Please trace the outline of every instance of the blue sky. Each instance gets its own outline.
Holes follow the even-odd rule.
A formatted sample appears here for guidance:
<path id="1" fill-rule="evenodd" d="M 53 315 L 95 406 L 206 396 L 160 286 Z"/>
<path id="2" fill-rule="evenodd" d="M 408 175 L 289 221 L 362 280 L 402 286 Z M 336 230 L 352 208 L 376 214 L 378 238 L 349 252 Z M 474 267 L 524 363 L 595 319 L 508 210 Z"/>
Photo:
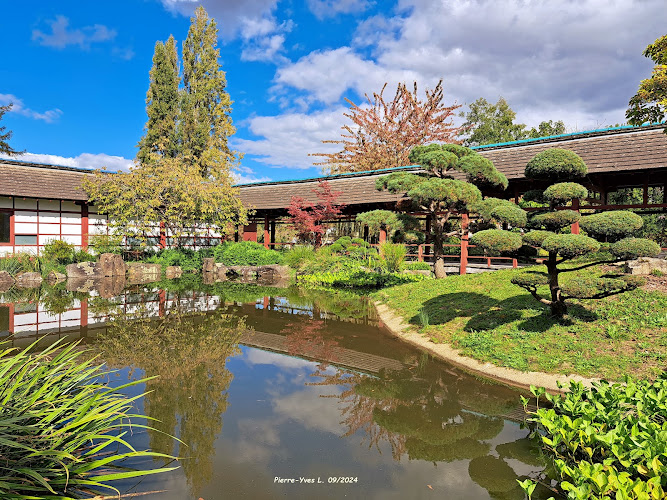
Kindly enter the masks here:
<path id="1" fill-rule="evenodd" d="M 220 64 L 227 73 L 228 90 L 234 102 L 232 117 L 238 131 L 231 141 L 234 148 L 246 154 L 236 175 L 241 182 L 311 177 L 320 173 L 309 154 L 331 150 L 320 141 L 339 138 L 341 125 L 347 124 L 345 96 L 358 104 L 388 81 L 390 95 L 398 82 L 417 81 L 422 89 L 444 81 L 446 103 L 467 104 L 482 96 L 493 102 L 505 96 L 521 122 L 532 126 L 545 119 L 564 120 L 569 131 L 598 128 L 624 121 L 624 111 L 639 82 L 650 75 L 652 63 L 641 55 L 645 46 L 667 32 L 667 11 L 663 0 L 583 0 L 579 1 L 505 0 L 375 0 L 125 0 L 117 2 L 63 0 L 56 2 L 24 0 L 4 3 L 0 41 L 4 48 L 0 76 L 0 105 L 15 102 L 1 123 L 14 133 L 11 146 L 27 152 L 23 160 L 91 168 L 128 169 L 145 125 L 145 97 L 155 41 L 174 36 L 180 43 L 185 39 L 193 9 L 202 4 L 219 25 Z"/>

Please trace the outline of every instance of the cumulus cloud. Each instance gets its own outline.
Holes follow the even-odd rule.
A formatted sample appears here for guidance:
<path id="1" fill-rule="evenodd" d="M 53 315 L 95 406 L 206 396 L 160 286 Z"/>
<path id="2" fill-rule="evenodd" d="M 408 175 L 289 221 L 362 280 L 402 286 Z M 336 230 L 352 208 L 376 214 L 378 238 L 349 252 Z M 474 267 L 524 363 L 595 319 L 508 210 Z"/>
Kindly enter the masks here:
<path id="1" fill-rule="evenodd" d="M 307 0 L 308 9 L 320 20 L 327 18 L 333 17 L 339 14 L 354 14 L 364 12 L 371 4 L 371 2 L 364 0 Z"/>
<path id="2" fill-rule="evenodd" d="M 83 49 L 88 49 L 91 44 L 101 42 L 112 40 L 116 37 L 117 32 L 104 25 L 97 24 L 75 29 L 69 27 L 69 19 L 62 15 L 58 15 L 55 20 L 46 21 L 50 28 L 50 33 L 35 29 L 32 33 L 32 40 L 37 42 L 41 45 L 51 47 L 58 49 L 63 49 L 69 45 L 76 45 Z"/>
<path id="3" fill-rule="evenodd" d="M 38 120 L 42 120 L 48 123 L 52 123 L 58 120 L 62 113 L 60 109 L 56 108 L 40 112 L 36 111 L 25 106 L 25 105 L 21 99 L 12 94 L 0 94 L 0 107 L 12 103 L 14 103 L 10 111 L 26 117 Z"/>
<path id="4" fill-rule="evenodd" d="M 288 113 L 276 116 L 256 116 L 248 120 L 248 127 L 253 134 L 262 138 L 257 140 L 252 140 L 235 138 L 233 142 L 234 148 L 243 151 L 257 161 L 273 167 L 280 167 L 300 169 L 312 168 L 313 162 L 319 159 L 315 157 L 309 157 L 308 153 L 334 152 L 338 149 L 338 145 L 322 144 L 322 140 L 328 140 L 340 137 L 340 128 L 346 120 L 343 114 L 347 109 L 343 107 L 337 107 L 333 109 L 312 113 Z"/>
<path id="5" fill-rule="evenodd" d="M 101 153 L 99 154 L 83 153 L 75 157 L 66 157 L 48 154 L 30 153 L 29 152 L 17 157 L 10 157 L 6 155 L 0 155 L 0 158 L 18 160 L 28 162 L 93 170 L 106 167 L 108 171 L 128 171 L 133 164 L 133 161 L 120 156 L 114 156 Z"/>
<path id="6" fill-rule="evenodd" d="M 293 24 L 290 20 L 279 24 L 273 16 L 266 16 L 261 18 L 242 18 L 241 36 L 243 43 L 243 47 L 241 55 L 241 60 L 248 61 L 263 61 L 267 62 L 272 61 L 286 61 L 286 58 L 280 53 L 283 52 L 286 35 L 293 28 Z"/>

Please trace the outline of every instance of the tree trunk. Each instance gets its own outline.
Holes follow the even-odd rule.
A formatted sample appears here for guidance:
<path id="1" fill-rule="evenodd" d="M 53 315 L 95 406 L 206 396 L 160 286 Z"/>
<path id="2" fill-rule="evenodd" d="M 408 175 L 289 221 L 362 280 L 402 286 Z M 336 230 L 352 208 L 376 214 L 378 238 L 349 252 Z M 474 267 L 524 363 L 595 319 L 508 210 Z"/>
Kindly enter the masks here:
<path id="1" fill-rule="evenodd" d="M 547 262 L 547 270 L 549 277 L 549 283 L 551 299 L 550 307 L 552 316 L 562 318 L 567 312 L 567 307 L 562 297 L 559 282 L 559 272 L 556 261 L 558 255 L 554 252 L 550 252 L 548 261 Z"/>
<path id="2" fill-rule="evenodd" d="M 436 220 L 434 227 L 434 232 L 433 236 L 434 244 L 434 269 L 435 277 L 439 279 L 446 277 L 443 254 L 444 256 L 442 237 L 444 224 L 440 220 Z"/>

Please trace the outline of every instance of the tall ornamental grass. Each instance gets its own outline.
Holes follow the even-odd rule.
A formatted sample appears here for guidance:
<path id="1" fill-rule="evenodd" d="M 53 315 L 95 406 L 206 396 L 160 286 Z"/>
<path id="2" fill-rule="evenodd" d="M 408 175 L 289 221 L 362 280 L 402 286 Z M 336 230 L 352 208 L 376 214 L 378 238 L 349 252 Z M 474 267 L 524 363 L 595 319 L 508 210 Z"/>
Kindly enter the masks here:
<path id="1" fill-rule="evenodd" d="M 148 457 L 172 460 L 172 456 L 134 449 L 126 440 L 129 432 L 149 428 L 132 420 L 145 418 L 134 413 L 133 402 L 142 395 L 129 398 L 120 393 L 123 388 L 143 382 L 136 381 L 117 388 L 110 388 L 99 380 L 110 372 L 102 372 L 92 359 L 85 360 L 76 344 L 65 346 L 61 343 L 57 343 L 38 353 L 31 353 L 34 347 L 21 351 L 0 345 L 0 499 L 71 499 L 89 497 L 105 490 L 119 491 L 107 482 L 172 470 L 176 467 L 165 467 L 148 470 L 137 470 L 123 465 L 124 460 Z"/>

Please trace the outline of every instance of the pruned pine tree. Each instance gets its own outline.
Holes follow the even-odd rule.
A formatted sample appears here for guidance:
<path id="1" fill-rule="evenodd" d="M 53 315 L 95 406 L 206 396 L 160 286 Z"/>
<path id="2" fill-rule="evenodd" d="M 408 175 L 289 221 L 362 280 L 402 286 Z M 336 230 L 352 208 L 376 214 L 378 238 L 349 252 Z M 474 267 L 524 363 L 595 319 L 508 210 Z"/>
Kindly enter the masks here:
<path id="1" fill-rule="evenodd" d="M 512 282 L 528 291 L 540 302 L 550 307 L 551 315 L 561 317 L 567 313 L 567 299 L 596 299 L 624 292 L 640 285 L 641 281 L 634 276 L 604 276 L 600 278 L 571 279 L 563 285 L 560 280 L 560 274 L 574 272 L 608 261 L 595 260 L 578 266 L 563 267 L 563 264 L 574 258 L 597 252 L 600 248 L 600 242 L 609 242 L 612 255 L 617 259 L 627 259 L 642 256 L 656 256 L 660 251 L 659 245 L 651 240 L 629 237 L 643 226 L 643 221 L 639 215 L 626 211 L 605 212 L 583 216 L 576 211 L 565 208 L 575 200 L 587 197 L 587 189 L 580 184 L 572 181 L 587 175 L 587 166 L 577 154 L 568 150 L 552 148 L 537 154 L 526 166 L 525 177 L 547 189 L 528 191 L 524 196 L 524 200 L 543 204 L 543 209 L 528 213 L 505 200 L 487 199 L 477 209 L 481 216 L 497 227 L 476 232 L 471 242 L 495 254 L 516 251 L 524 244 L 543 249 L 548 255 L 544 263 L 547 272 L 527 272 L 513 278 Z M 587 234 L 566 234 L 567 228 L 578 221 Z M 529 231 L 522 235 L 516 230 L 527 226 Z M 502 225 L 511 230 L 501 230 Z"/>
<path id="2" fill-rule="evenodd" d="M 411 209 L 427 213 L 431 217 L 434 249 L 434 270 L 436 278 L 446 277 L 444 262 L 444 241 L 449 220 L 453 214 L 465 212 L 482 201 L 481 192 L 475 184 L 490 185 L 503 189 L 507 187 L 508 182 L 505 176 L 495 168 L 492 162 L 466 147 L 452 144 L 432 144 L 427 146 L 416 146 L 409 155 L 410 161 L 421 165 L 425 171 L 423 175 L 401 172 L 397 172 L 380 178 L 376 183 L 376 189 L 394 192 L 406 192 L 413 204 Z M 453 179 L 451 174 L 456 171 L 466 174 L 467 181 Z"/>
<path id="3" fill-rule="evenodd" d="M 360 106 L 346 99 L 351 106 L 349 112 L 343 114 L 353 122 L 342 127 L 341 139 L 322 141 L 326 144 L 336 144 L 343 147 L 340 151 L 333 153 L 315 153 L 311 156 L 324 157 L 323 161 L 314 164 L 322 166 L 323 172 L 329 174 L 375 170 L 409 165 L 409 152 L 415 146 L 434 142 L 461 143 L 456 139 L 463 129 L 453 125 L 453 118 L 459 105 L 446 106 L 443 102 L 442 80 L 434 88 L 425 90 L 426 100 L 420 100 L 416 81 L 411 91 L 404 83 L 399 84 L 393 99 L 387 102 L 383 94 L 388 84 L 385 84 L 379 94 L 374 92 L 372 99 L 366 94 L 368 106 Z"/>
<path id="4" fill-rule="evenodd" d="M 218 29 L 215 20 L 210 18 L 202 6 L 196 9 L 186 40 L 183 45 L 183 84 L 179 133 L 182 143 L 182 154 L 185 159 L 199 165 L 204 176 L 213 168 L 229 167 L 238 161 L 240 155 L 229 148 L 228 137 L 235 133 L 231 117 L 231 108 L 232 102 L 226 90 L 226 76 L 219 63 L 219 50 L 217 46 Z"/>
<path id="5" fill-rule="evenodd" d="M 179 114 L 180 100 L 179 88 L 180 80 L 175 37 L 170 36 L 166 43 L 160 41 L 156 42 L 153 60 L 153 65 L 150 71 L 150 82 L 146 98 L 146 108 L 148 120 L 145 126 L 145 134 L 138 144 L 139 150 L 136 158 L 142 163 L 147 163 L 161 157 L 172 158 L 177 157 L 179 150 L 179 146 L 176 133 L 176 127 Z"/>
<path id="6" fill-rule="evenodd" d="M 23 152 L 14 150 L 8 143 L 9 140 L 12 136 L 12 131 L 6 131 L 5 133 L 6 127 L 1 125 L 0 130 L 0 153 L 5 154 L 9 156 L 17 156 L 23 154 Z M 5 113 L 12 109 L 13 103 L 4 106 L 0 106 L 0 121 L 1 121 Z"/>

